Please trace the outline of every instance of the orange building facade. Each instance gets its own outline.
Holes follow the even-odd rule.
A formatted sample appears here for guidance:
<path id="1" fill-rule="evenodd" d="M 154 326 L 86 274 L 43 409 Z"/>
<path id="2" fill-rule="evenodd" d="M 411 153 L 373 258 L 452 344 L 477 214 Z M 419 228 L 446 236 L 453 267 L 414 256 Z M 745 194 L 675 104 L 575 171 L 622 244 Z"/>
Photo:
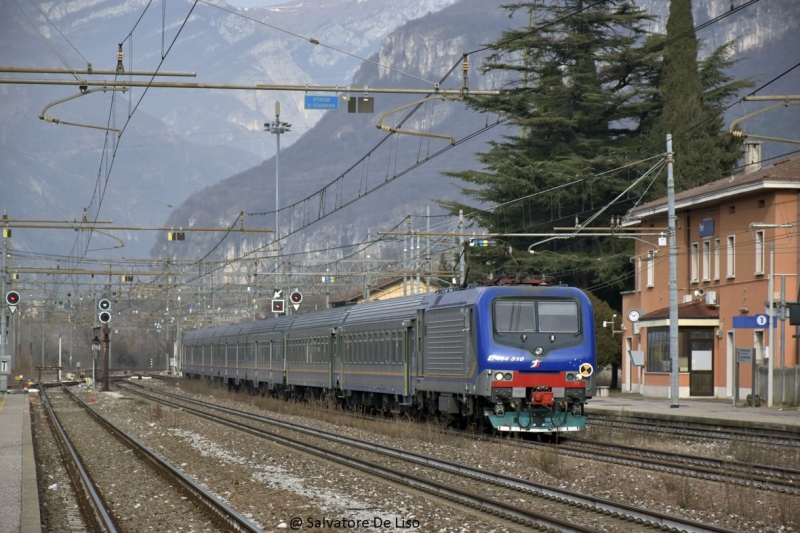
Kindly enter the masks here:
<path id="1" fill-rule="evenodd" d="M 679 397 L 746 398 L 753 390 L 754 369 L 756 376 L 756 393 L 763 398 L 767 394 L 769 364 L 773 364 L 773 397 L 776 403 L 797 403 L 798 331 L 790 325 L 788 303 L 798 302 L 798 272 L 800 264 L 800 157 L 779 161 L 749 173 L 737 175 L 675 194 L 679 325 Z M 622 390 L 657 397 L 670 397 L 671 363 L 669 349 L 669 261 L 667 201 L 666 197 L 629 211 L 624 228 L 639 235 L 634 258 L 635 290 L 623 292 Z M 768 288 L 772 274 L 774 328 L 771 344 L 768 323 Z M 746 359 L 754 355 L 756 368 Z"/>

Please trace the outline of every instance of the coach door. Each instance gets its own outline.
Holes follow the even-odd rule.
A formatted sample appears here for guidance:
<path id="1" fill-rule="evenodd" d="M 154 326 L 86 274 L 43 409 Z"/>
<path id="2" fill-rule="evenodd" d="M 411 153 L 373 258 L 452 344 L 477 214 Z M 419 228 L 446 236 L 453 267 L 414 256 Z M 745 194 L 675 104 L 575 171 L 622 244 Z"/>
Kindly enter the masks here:
<path id="1" fill-rule="evenodd" d="M 337 335 L 337 328 L 334 327 L 330 329 L 328 340 L 329 381 L 328 385 L 329 389 L 334 391 L 337 389 L 340 382 L 342 370 L 341 343 L 341 335 Z"/>
<path id="2" fill-rule="evenodd" d="M 274 390 L 275 386 L 276 365 L 277 361 L 276 344 L 274 339 L 270 339 L 268 342 L 268 362 L 269 366 L 268 377 L 268 386 L 270 390 Z"/>
<path id="3" fill-rule="evenodd" d="M 401 344 L 402 369 L 403 375 L 403 396 L 408 397 L 411 393 L 411 371 L 413 364 L 413 356 L 417 342 L 417 335 L 414 320 L 407 320 L 402 322 L 402 328 L 403 336 Z M 396 345 L 392 348 L 397 349 L 395 338 L 391 341 Z M 392 337 L 396 335 L 396 331 L 392 331 Z"/>

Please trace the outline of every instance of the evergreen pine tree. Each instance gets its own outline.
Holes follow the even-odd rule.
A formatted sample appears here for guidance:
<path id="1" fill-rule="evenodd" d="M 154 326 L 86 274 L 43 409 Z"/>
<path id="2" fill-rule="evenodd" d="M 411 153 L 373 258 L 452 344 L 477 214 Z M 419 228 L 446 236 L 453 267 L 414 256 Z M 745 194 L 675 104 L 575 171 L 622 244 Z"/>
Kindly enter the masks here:
<path id="1" fill-rule="evenodd" d="M 740 89 L 751 85 L 749 80 L 732 82 L 730 77 L 724 74 L 724 70 L 734 64 L 728 58 L 732 48 L 732 42 L 722 46 L 698 65 L 698 50 L 699 42 L 694 31 L 691 0 L 671 0 L 667 28 L 667 43 L 664 49 L 663 66 L 659 89 L 662 109 L 650 136 L 651 142 L 666 147 L 666 133 L 673 134 L 673 150 L 675 154 L 675 181 L 677 190 L 683 190 L 720 179 L 732 170 L 741 155 L 740 142 L 723 130 L 724 124 L 721 109 L 724 103 Z M 665 187 L 659 186 L 652 191 L 654 195 L 662 195 Z"/>
<path id="2" fill-rule="evenodd" d="M 647 53 L 654 47 L 645 43 L 645 25 L 651 18 L 629 1 L 611 0 L 588 8 L 582 0 L 538 1 L 508 6 L 510 12 L 553 24 L 539 29 L 528 28 L 505 32 L 493 47 L 495 52 L 484 65 L 484 71 L 502 71 L 505 77 L 515 79 L 515 85 L 501 95 L 471 102 L 477 110 L 510 116 L 518 134 L 508 136 L 478 156 L 486 169 L 449 173 L 475 186 L 463 188 L 463 193 L 495 208 L 477 211 L 457 202 L 443 203 L 453 214 L 462 209 L 481 227 L 495 233 L 551 232 L 554 227 L 575 225 L 576 218 L 585 220 L 631 183 L 636 174 L 633 170 L 597 176 L 630 157 L 642 142 L 640 128 L 654 105 L 647 92 L 657 72 L 658 53 Z M 541 274 L 558 273 L 558 280 L 584 287 L 599 278 L 616 278 L 620 284 L 629 254 L 625 250 L 628 244 L 617 239 L 588 239 L 554 240 L 536 248 L 536 255 L 524 253 L 534 239 L 499 240 L 506 248 L 473 250 L 472 272 L 473 280 L 500 269 L 534 270 Z M 630 204 L 614 206 L 596 224 L 608 225 L 611 215 L 622 215 Z"/>

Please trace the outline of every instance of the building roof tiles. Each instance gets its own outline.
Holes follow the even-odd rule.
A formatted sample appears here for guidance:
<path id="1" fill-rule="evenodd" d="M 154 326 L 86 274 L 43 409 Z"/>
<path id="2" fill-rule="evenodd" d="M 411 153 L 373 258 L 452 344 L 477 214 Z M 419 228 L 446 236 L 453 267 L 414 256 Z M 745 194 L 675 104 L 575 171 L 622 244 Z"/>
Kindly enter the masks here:
<path id="1" fill-rule="evenodd" d="M 766 188 L 769 184 L 778 185 L 782 187 L 791 186 L 800 187 L 800 156 L 780 160 L 767 165 L 756 171 L 744 174 L 737 174 L 675 194 L 676 208 L 682 203 L 691 203 L 695 204 L 713 200 L 721 196 L 734 193 L 739 194 L 745 188 Z M 635 219 L 666 209 L 667 205 L 667 197 L 656 200 L 639 206 L 630 211 L 628 217 Z"/>
<path id="2" fill-rule="evenodd" d="M 679 320 L 684 319 L 719 319 L 719 308 L 716 306 L 708 306 L 702 298 L 678 305 L 678 314 Z M 669 318 L 669 306 L 661 309 L 655 310 L 646 314 L 640 318 L 641 321 L 667 319 Z"/>

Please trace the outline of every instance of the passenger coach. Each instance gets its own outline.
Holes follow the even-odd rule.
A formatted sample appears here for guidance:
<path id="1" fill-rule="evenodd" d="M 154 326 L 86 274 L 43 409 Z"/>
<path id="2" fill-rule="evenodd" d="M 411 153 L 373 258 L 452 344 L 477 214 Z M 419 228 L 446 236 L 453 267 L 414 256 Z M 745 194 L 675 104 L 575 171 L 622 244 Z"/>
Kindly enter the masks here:
<path id="1" fill-rule="evenodd" d="M 413 296 L 189 332 L 183 337 L 183 373 L 189 377 L 213 380 L 234 387 L 299 399 L 334 397 L 349 407 L 422 416 L 445 415 L 464 424 L 493 427 L 501 431 L 547 432 L 580 430 L 585 426 L 584 403 L 594 392 L 595 344 L 593 311 L 589 300 L 581 290 L 564 287 L 517 286 L 479 287 Z"/>

